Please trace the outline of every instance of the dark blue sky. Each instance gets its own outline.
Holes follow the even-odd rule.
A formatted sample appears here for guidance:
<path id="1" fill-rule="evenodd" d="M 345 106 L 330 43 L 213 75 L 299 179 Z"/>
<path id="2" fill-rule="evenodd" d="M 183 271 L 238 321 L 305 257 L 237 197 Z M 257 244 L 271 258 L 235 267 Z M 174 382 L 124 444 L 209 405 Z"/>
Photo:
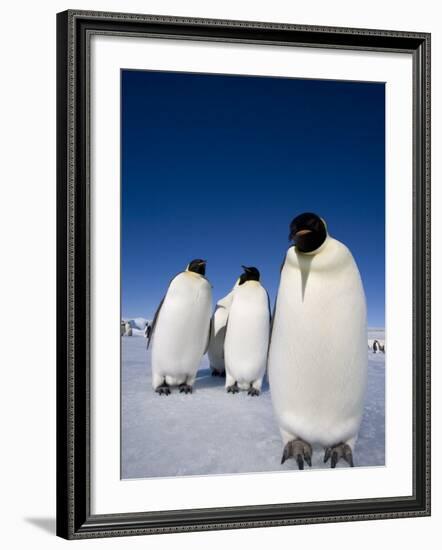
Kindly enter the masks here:
<path id="1" fill-rule="evenodd" d="M 385 96 L 383 83 L 368 83 L 122 70 L 122 316 L 151 318 L 172 277 L 195 258 L 208 259 L 207 276 L 213 286 L 214 302 L 228 292 L 241 272 L 241 264 L 256 266 L 260 269 L 264 286 L 268 289 L 272 303 L 277 292 L 280 266 L 288 246 L 288 227 L 292 218 L 303 211 L 314 211 L 326 220 L 331 235 L 346 244 L 352 252 L 360 269 L 367 297 L 369 326 L 384 326 L 385 136 Z"/>

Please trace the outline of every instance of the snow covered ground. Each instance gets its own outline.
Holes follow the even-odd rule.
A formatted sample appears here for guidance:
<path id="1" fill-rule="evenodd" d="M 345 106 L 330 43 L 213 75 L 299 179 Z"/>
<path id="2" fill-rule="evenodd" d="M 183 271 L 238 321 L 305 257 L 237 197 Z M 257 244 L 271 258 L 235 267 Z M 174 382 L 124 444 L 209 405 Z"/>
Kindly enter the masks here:
<path id="1" fill-rule="evenodd" d="M 248 396 L 245 391 L 235 395 L 225 393 L 224 378 L 211 377 L 207 356 L 203 358 L 192 395 L 180 394 L 175 388 L 170 396 L 160 396 L 153 392 L 151 384 L 150 352 L 146 351 L 146 340 L 140 336 L 122 337 L 122 479 L 212 474 L 223 474 L 290 470 L 296 468 L 295 461 L 289 460 L 281 466 L 282 444 L 272 408 L 268 383 L 264 382 L 262 394 L 257 397 Z M 354 458 L 356 466 L 385 465 L 385 355 L 368 350 L 369 364 L 368 388 L 364 416 Z M 323 468 L 323 449 L 314 449 L 313 468 Z M 383 330 L 377 329 L 369 333 L 369 338 L 384 338 Z M 341 461 L 338 466 L 344 467 L 345 463 Z"/>

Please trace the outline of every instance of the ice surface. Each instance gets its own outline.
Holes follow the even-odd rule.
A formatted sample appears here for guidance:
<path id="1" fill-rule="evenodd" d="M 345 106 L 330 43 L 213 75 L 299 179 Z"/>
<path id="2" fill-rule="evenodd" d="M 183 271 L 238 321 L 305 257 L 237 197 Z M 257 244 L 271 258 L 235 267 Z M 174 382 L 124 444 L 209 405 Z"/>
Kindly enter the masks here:
<path id="1" fill-rule="evenodd" d="M 268 383 L 264 381 L 262 394 L 257 397 L 248 396 L 245 391 L 234 395 L 226 393 L 224 386 L 225 379 L 211 376 L 207 356 L 203 358 L 194 388 L 194 394 L 180 394 L 175 387 L 170 396 L 160 396 L 153 391 L 151 384 L 150 351 L 146 351 L 146 338 L 139 337 L 138 330 L 134 338 L 122 337 L 122 478 L 137 478 L 213 474 L 224 474 L 291 470 L 297 467 L 292 459 L 281 466 L 282 444 L 272 408 Z M 364 415 L 358 442 L 355 451 L 355 466 L 372 466 L 385 465 L 385 355 L 367 350 L 369 359 L 368 388 Z M 323 452 L 320 448 L 314 450 L 313 468 L 323 468 Z M 377 329 L 368 335 L 370 339 L 377 338 L 384 340 L 383 329 Z M 345 463 L 339 463 L 338 467 L 344 467 Z"/>

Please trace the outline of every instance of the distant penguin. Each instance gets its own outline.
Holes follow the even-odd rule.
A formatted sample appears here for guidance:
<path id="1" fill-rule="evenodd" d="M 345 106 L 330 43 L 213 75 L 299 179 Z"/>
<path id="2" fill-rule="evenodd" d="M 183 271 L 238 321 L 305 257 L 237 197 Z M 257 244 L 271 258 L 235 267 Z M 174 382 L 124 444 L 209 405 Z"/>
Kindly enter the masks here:
<path id="1" fill-rule="evenodd" d="M 373 353 L 376 354 L 379 349 L 379 344 L 378 340 L 375 339 L 373 342 Z"/>
<path id="2" fill-rule="evenodd" d="M 125 336 L 132 336 L 133 334 L 133 330 L 129 321 L 128 320 L 125 324 Z"/>
<path id="3" fill-rule="evenodd" d="M 208 354 L 212 376 L 225 376 L 224 347 L 226 328 L 229 312 L 229 306 L 224 303 L 224 298 L 217 303 L 216 308 L 211 320 L 210 337 L 208 350 Z"/>
<path id="4" fill-rule="evenodd" d="M 210 283 L 205 277 L 206 260 L 197 259 L 190 262 L 185 271 L 180 273 L 173 278 L 163 299 L 155 315 L 151 328 L 149 341 L 152 345 L 152 381 L 153 389 L 161 395 L 170 395 L 170 386 L 178 386 L 181 393 L 191 393 L 201 359 L 207 349 L 209 334 L 212 305 L 212 291 Z"/>
<path id="5" fill-rule="evenodd" d="M 345 245 L 329 236 L 324 221 L 314 213 L 304 213 L 294 219 L 290 226 L 290 238 L 296 244 L 288 249 L 281 271 L 280 282 L 274 313 L 268 364 L 268 372 L 273 405 L 284 446 L 282 463 L 291 457 L 295 459 L 300 470 L 304 468 L 304 459 L 310 467 L 313 444 L 324 447 L 324 464 L 330 459 L 333 469 L 341 457 L 353 467 L 353 453 L 363 413 L 367 379 L 367 340 L 365 295 L 359 271 L 351 253 Z"/>
<path id="6" fill-rule="evenodd" d="M 266 368 L 270 327 L 270 315 L 269 300 L 267 292 L 260 282 L 260 272 L 254 267 L 248 267 L 242 266 L 244 270 L 230 296 L 231 301 L 226 332 L 224 348 L 226 375 L 226 388 L 228 393 L 236 393 L 240 390 L 248 390 L 248 394 L 254 396 L 259 395 Z"/>
<path id="7" fill-rule="evenodd" d="M 126 322 L 122 321 L 120 323 L 120 336 L 124 336 L 125 332 L 126 332 L 125 323 Z"/>

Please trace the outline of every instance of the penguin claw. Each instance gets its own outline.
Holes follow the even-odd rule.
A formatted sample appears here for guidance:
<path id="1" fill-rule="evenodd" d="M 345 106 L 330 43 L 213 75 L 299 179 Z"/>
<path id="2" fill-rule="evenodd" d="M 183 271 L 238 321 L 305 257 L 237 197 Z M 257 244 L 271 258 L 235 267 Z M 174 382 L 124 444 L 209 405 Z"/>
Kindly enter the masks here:
<path id="1" fill-rule="evenodd" d="M 304 463 L 302 455 L 298 454 L 296 457 L 296 460 L 298 467 L 299 470 L 303 470 L 304 468 Z"/>
<path id="2" fill-rule="evenodd" d="M 331 457 L 331 468 L 335 468 L 340 459 L 342 458 L 348 463 L 350 467 L 354 467 L 352 451 L 349 445 L 344 443 L 340 443 L 335 446 L 326 448 L 324 456 L 324 463 L 327 463 Z"/>
<path id="3" fill-rule="evenodd" d="M 160 395 L 170 395 L 171 392 L 169 388 L 165 383 L 164 385 L 158 386 L 154 391 Z"/>
<path id="4" fill-rule="evenodd" d="M 281 460 L 281 464 L 285 464 L 283 463 L 291 456 L 290 453 L 289 444 L 286 444 L 285 448 L 284 446 L 283 454 Z"/>
<path id="5" fill-rule="evenodd" d="M 260 395 L 260 391 L 257 389 L 253 387 L 249 387 L 251 388 L 248 391 L 248 395 L 253 396 L 258 396 Z"/>
<path id="6" fill-rule="evenodd" d="M 348 463 L 350 467 L 354 467 L 353 457 L 351 448 L 347 445 L 346 445 L 344 449 L 344 457 L 343 455 L 344 460 Z"/>
<path id="7" fill-rule="evenodd" d="M 180 393 L 186 393 L 184 394 L 192 393 L 192 386 L 184 383 L 179 385 L 179 389 Z"/>
<path id="8" fill-rule="evenodd" d="M 303 470 L 304 468 L 304 460 L 311 468 L 312 464 L 311 460 L 312 456 L 312 448 L 310 444 L 300 439 L 296 439 L 287 443 L 284 448 L 281 463 L 282 464 L 289 458 L 294 458 L 298 466 L 298 469 Z"/>
<path id="9" fill-rule="evenodd" d="M 239 392 L 239 389 L 236 382 L 235 383 L 229 386 L 227 386 L 227 393 L 232 393 L 234 394 Z"/>

